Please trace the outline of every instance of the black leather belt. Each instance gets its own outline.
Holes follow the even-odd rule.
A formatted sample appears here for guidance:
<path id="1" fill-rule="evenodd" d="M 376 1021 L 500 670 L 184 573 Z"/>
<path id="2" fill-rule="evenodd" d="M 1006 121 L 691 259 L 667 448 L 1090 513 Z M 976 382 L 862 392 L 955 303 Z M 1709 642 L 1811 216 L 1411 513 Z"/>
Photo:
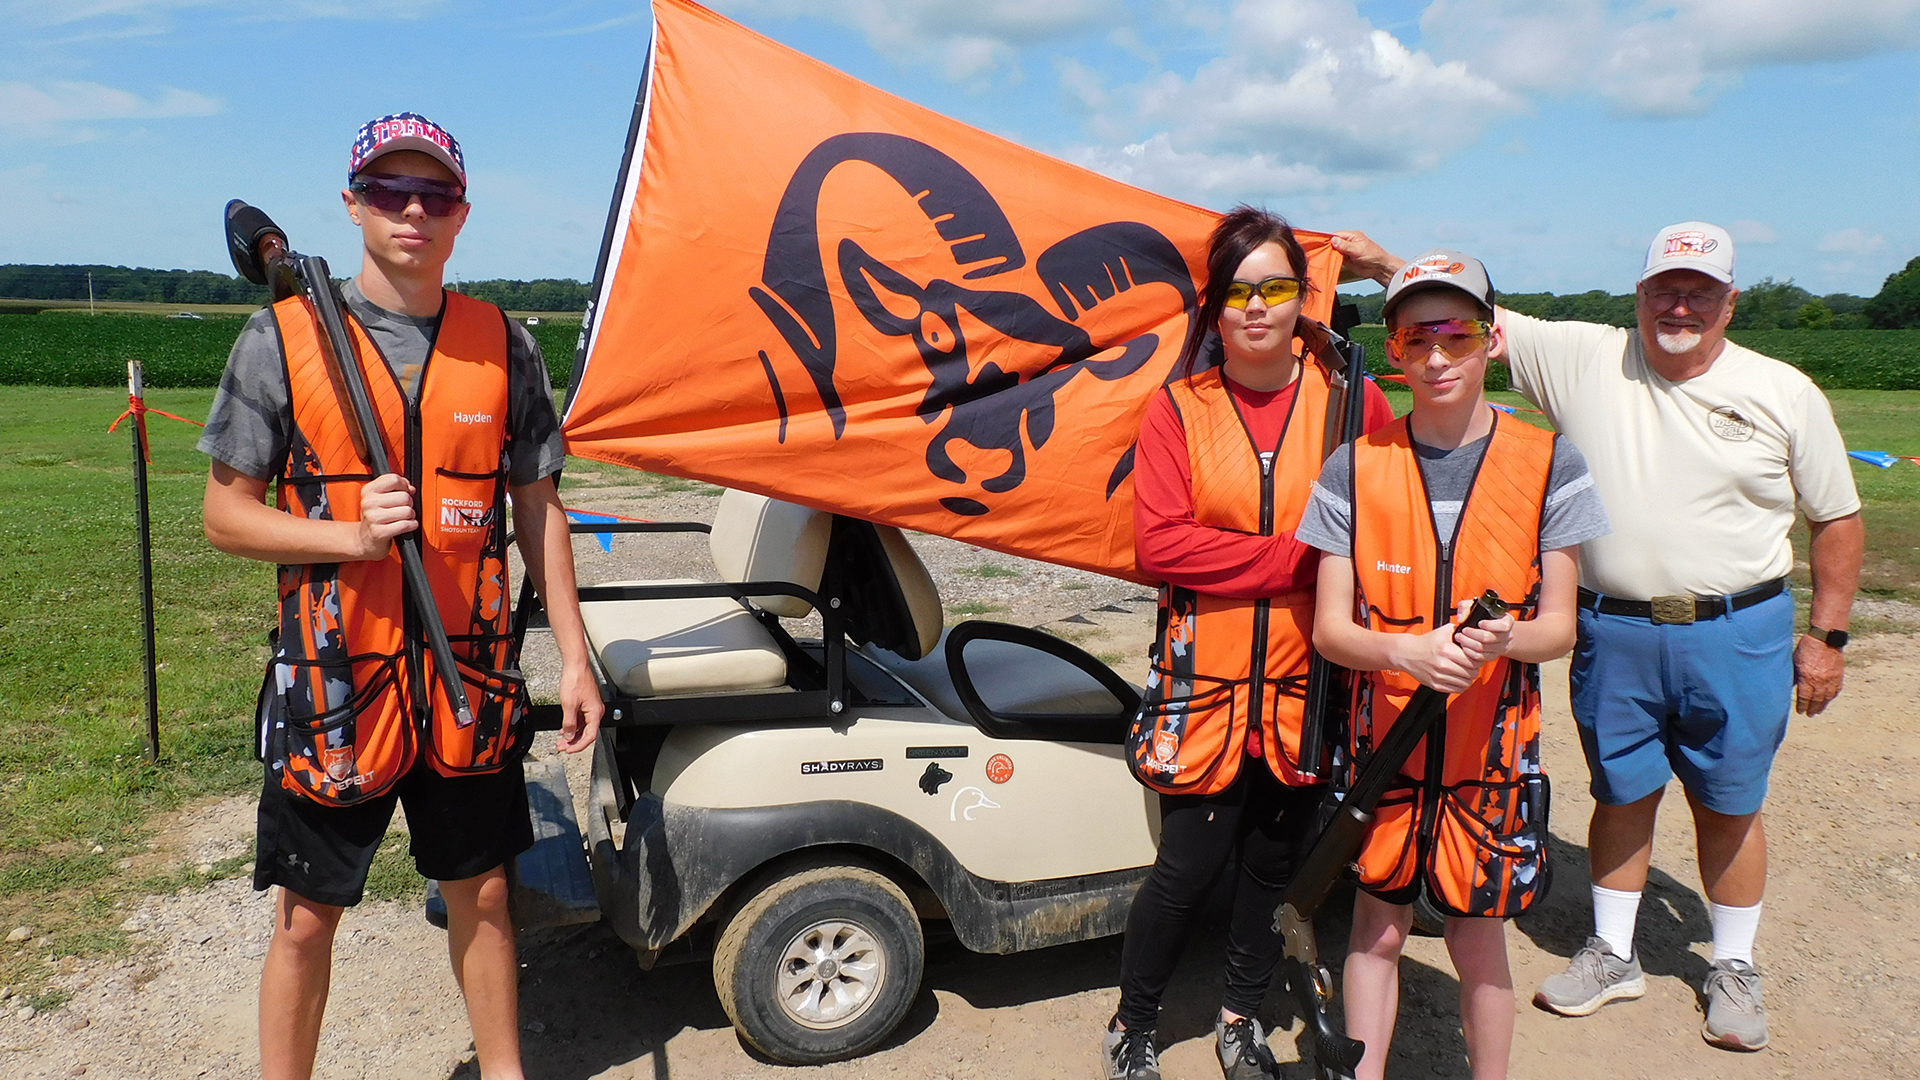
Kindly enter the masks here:
<path id="1" fill-rule="evenodd" d="M 1781 577 L 1730 596 L 1661 596 L 1646 600 L 1633 600 L 1597 594 L 1583 587 L 1578 590 L 1580 605 L 1603 614 L 1627 616 L 1646 619 L 1656 624 L 1685 624 L 1718 618 L 1773 598 L 1786 589 L 1788 578 Z"/>

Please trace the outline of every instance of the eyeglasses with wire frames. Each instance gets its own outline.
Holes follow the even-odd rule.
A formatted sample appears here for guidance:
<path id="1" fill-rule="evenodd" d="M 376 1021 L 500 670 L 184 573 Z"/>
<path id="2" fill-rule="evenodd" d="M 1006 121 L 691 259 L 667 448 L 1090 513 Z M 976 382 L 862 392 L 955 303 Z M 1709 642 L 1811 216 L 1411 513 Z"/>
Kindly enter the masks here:
<path id="1" fill-rule="evenodd" d="M 1683 300 L 1688 310 L 1706 314 L 1718 311 L 1728 298 L 1728 289 L 1717 289 L 1686 291 L 1669 289 L 1647 290 L 1645 296 L 1656 311 L 1669 312 Z"/>

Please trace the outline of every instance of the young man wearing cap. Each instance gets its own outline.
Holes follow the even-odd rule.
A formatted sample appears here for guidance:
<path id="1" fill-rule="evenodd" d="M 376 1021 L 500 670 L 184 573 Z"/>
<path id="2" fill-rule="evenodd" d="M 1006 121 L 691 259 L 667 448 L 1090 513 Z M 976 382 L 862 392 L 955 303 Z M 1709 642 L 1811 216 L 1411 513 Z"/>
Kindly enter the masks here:
<path id="1" fill-rule="evenodd" d="M 562 658 L 560 750 L 578 752 L 594 741 L 602 709 L 590 672 L 575 590 L 568 528 L 552 479 L 565 457 L 544 361 L 531 337 L 496 308 L 442 289 L 445 266 L 469 211 L 463 156 L 455 139 L 425 117 L 404 112 L 367 123 L 353 144 L 343 200 L 365 243 L 360 273 L 342 288 L 352 347 L 340 350 L 361 365 L 381 437 L 403 472 L 371 477 L 348 433 L 347 411 L 325 366 L 317 322 L 301 297 L 255 315 L 235 344 L 200 447 L 213 457 L 204 503 L 205 534 L 222 551 L 280 564 L 280 617 L 259 706 L 257 750 L 268 766 L 260 802 L 254 887 L 279 886 L 274 936 L 262 970 L 260 1010 L 262 1074 L 268 1080 L 311 1076 L 330 981 L 332 940 L 344 908 L 357 903 L 396 804 L 405 804 L 413 858 L 422 875 L 439 881 L 448 909 L 448 952 L 466 1002 L 483 1077 L 521 1077 L 517 1029 L 517 969 L 503 864 L 533 843 L 521 759 L 527 738 L 526 700 L 510 630 L 506 561 L 507 493 L 522 560 L 545 601 Z M 456 718 L 444 701 L 400 574 L 395 537 L 418 532 L 434 601 L 452 642 L 475 719 Z M 278 510 L 264 503 L 276 483 Z"/>
<path id="2" fill-rule="evenodd" d="M 1451 695 L 1444 718 L 1399 770 L 1401 779 L 1384 797 L 1356 862 L 1359 884 L 1343 981 L 1348 1032 L 1366 1044 L 1357 1080 L 1383 1076 L 1397 1013 L 1398 963 L 1412 920 L 1412 902 L 1424 891 L 1448 917 L 1445 936 L 1460 982 L 1460 1016 L 1475 1080 L 1505 1078 L 1513 1033 L 1513 990 L 1505 943 L 1505 920 L 1528 911 L 1545 892 L 1548 787 L 1540 766 L 1538 663 L 1564 654 L 1574 642 L 1578 545 L 1607 532 L 1607 519 L 1580 453 L 1569 441 L 1488 407 L 1482 389 L 1489 352 L 1500 345 L 1491 284 L 1480 262 L 1457 252 L 1435 249 L 1395 273 L 1384 303 L 1388 359 L 1405 376 L 1415 402 L 1409 415 L 1334 452 L 1313 487 L 1296 536 L 1321 551 L 1313 639 L 1321 655 L 1358 673 L 1347 761 L 1382 743 L 1421 684 Z M 1512 605 L 1512 614 L 1471 627 L 1455 627 L 1474 598 L 1489 590 Z"/>
<path id="3" fill-rule="evenodd" d="M 1562 1015 L 1587 1016 L 1610 1000 L 1642 996 L 1645 978 L 1634 945 L 1634 925 L 1648 869 L 1657 810 L 1670 778 L 1680 777 L 1698 833 L 1697 858 L 1714 926 L 1702 1037 L 1727 1050 L 1758 1050 L 1769 1041 L 1759 974 L 1751 961 L 1767 871 L 1761 811 L 1773 758 L 1785 735 L 1790 700 L 1803 715 L 1818 715 L 1840 691 L 1848 616 L 1862 558 L 1865 531 L 1845 449 L 1825 398 L 1804 373 L 1725 340 L 1735 303 L 1733 241 L 1723 229 L 1697 220 L 1662 229 L 1653 240 L 1636 291 L 1637 330 L 1499 314 L 1512 384 L 1585 451 L 1616 531 L 1585 544 L 1571 697 L 1597 803 L 1588 831 L 1596 931 L 1565 971 L 1542 982 L 1534 1003 Z M 1797 507 L 1810 524 L 1811 625 L 1796 637 L 1787 579 L 1794 561 L 1789 535 Z M 1347 232 L 1334 241 L 1353 266 L 1385 283 L 1395 260 L 1362 234 Z"/>

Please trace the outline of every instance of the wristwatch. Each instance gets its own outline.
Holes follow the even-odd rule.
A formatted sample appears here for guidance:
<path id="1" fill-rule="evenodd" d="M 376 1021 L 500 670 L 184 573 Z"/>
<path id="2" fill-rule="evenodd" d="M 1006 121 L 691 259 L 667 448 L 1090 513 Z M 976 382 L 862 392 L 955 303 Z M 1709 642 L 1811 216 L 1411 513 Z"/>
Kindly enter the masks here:
<path id="1" fill-rule="evenodd" d="M 1828 630 L 1809 624 L 1808 636 L 1820 641 L 1836 650 L 1844 650 L 1849 640 L 1849 633 L 1844 630 Z"/>

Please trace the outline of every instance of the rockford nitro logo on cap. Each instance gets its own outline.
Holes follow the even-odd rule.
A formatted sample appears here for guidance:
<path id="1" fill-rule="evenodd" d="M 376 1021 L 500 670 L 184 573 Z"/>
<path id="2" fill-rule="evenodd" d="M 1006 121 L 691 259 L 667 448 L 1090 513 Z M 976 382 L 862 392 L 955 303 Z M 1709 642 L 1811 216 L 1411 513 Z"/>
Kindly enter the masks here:
<path id="1" fill-rule="evenodd" d="M 1708 255 L 1719 247 L 1718 239 L 1698 231 L 1688 231 L 1671 234 L 1666 238 L 1664 257 L 1671 258 Z"/>
<path id="2" fill-rule="evenodd" d="M 1402 272 L 1403 281 L 1412 281 L 1416 279 L 1458 275 L 1466 269 L 1465 264 L 1446 256 L 1434 255 L 1409 264 Z"/>

